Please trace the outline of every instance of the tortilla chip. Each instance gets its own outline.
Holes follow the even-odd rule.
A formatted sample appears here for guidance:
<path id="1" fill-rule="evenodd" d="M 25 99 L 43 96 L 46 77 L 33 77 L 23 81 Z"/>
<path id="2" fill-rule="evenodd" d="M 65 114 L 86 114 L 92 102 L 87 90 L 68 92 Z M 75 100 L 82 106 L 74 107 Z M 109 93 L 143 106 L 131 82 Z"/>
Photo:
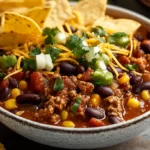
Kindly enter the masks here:
<path id="1" fill-rule="evenodd" d="M 10 8 L 19 7 L 23 6 L 24 4 L 24 0 L 0 0 L 0 11 L 5 10 Z"/>
<path id="2" fill-rule="evenodd" d="M 43 7 L 45 3 L 45 0 L 24 0 L 24 6 L 29 7 L 30 8 L 40 6 L 38 7 Z"/>
<path id="3" fill-rule="evenodd" d="M 102 26 L 105 30 L 109 32 L 109 31 L 114 32 L 124 32 L 128 34 L 132 34 L 142 25 L 138 22 L 130 19 L 115 19 L 108 17 L 110 18 L 101 18 L 98 20 L 94 22 L 93 26 Z"/>
<path id="4" fill-rule="evenodd" d="M 93 24 L 94 21 L 101 17 L 104 17 L 105 15 L 107 0 L 83 0 L 77 3 L 77 4 L 73 6 L 73 10 L 75 10 L 79 12 L 80 12 L 84 19 L 84 24 L 86 25 Z"/>
<path id="5" fill-rule="evenodd" d="M 0 33 L 0 48 L 7 47 L 11 46 L 14 47 L 18 46 L 19 44 L 23 44 L 27 42 L 32 42 L 38 43 L 43 40 L 42 39 L 42 38 L 38 36 L 26 34 L 23 34 L 11 32 L 6 32 L 8 33 Z"/>
<path id="6" fill-rule="evenodd" d="M 48 17 L 50 12 L 50 8 L 48 7 L 42 8 L 44 7 L 36 7 L 31 9 L 26 13 L 24 15 L 32 19 L 42 28 L 43 28 L 46 21 Z"/>
<path id="7" fill-rule="evenodd" d="M 27 17 L 13 12 L 7 12 L 2 16 L 2 20 L 1 24 L 2 28 L 2 32 L 13 32 L 23 34 L 28 34 L 41 35 L 42 31 L 36 22 L 30 18 Z"/>
<path id="8" fill-rule="evenodd" d="M 50 17 L 49 15 L 48 19 L 45 24 L 45 27 L 54 27 L 62 25 L 63 23 L 71 17 L 72 13 L 72 9 L 68 1 L 69 0 L 54 0 L 56 1 L 52 1 L 53 7 L 51 8 Z"/>

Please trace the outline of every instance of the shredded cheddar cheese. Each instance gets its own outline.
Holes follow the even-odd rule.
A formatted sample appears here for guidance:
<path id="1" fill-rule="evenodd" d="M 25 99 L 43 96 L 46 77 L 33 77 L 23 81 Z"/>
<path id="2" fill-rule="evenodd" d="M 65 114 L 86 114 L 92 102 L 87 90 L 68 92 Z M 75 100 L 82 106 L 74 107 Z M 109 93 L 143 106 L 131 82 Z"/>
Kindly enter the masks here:
<path id="1" fill-rule="evenodd" d="M 22 69 L 18 69 L 20 70 L 15 70 L 15 71 L 7 75 L 4 79 L 5 80 L 14 75 L 22 71 Z"/>

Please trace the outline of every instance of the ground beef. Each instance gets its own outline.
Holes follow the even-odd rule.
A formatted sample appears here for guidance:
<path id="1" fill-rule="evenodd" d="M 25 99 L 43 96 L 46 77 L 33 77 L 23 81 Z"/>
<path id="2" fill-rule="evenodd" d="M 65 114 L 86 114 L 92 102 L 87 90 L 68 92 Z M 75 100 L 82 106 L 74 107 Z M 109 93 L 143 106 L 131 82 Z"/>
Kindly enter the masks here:
<path id="1" fill-rule="evenodd" d="M 81 98 L 82 102 L 78 110 L 77 115 L 84 116 L 85 116 L 85 108 L 90 98 L 89 94 L 93 92 L 94 86 L 92 83 L 78 80 L 76 76 L 69 76 L 71 77 L 63 76 L 61 77 L 60 75 L 56 74 L 55 74 L 51 77 L 50 82 L 50 86 L 49 88 L 45 88 L 45 96 L 49 99 L 38 112 L 35 113 L 35 119 L 38 121 L 42 122 L 44 121 L 53 123 L 57 122 L 60 118 L 59 119 L 59 114 L 57 117 L 57 112 L 58 114 L 64 109 L 66 109 L 70 111 L 71 105 L 73 105 L 75 101 L 77 98 Z M 64 82 L 64 89 L 58 92 L 52 91 L 55 81 L 58 78 L 62 78 Z M 79 94 L 76 92 L 79 88 Z"/>
<path id="2" fill-rule="evenodd" d="M 83 73 L 81 78 L 79 79 L 82 81 L 86 81 L 87 82 L 91 81 L 91 76 L 94 71 L 95 70 L 93 70 L 90 68 L 88 68 L 86 72 Z"/>
<path id="3" fill-rule="evenodd" d="M 93 92 L 94 86 L 92 83 L 78 80 L 76 76 L 72 76 L 68 77 L 66 76 L 61 77 L 63 78 L 65 87 L 67 90 L 75 90 L 79 89 L 80 90 L 82 94 L 89 94 Z"/>
<path id="4" fill-rule="evenodd" d="M 148 63 L 150 64 L 150 54 L 146 54 L 145 57 Z"/>
<path id="5" fill-rule="evenodd" d="M 41 120 L 47 121 L 52 123 L 56 122 L 52 119 L 52 116 L 55 111 L 59 111 L 59 112 L 63 110 L 66 106 L 67 102 L 67 98 L 68 94 L 67 90 L 63 90 L 59 92 L 58 92 L 57 96 L 50 96 L 49 100 L 44 104 L 44 108 L 40 109 L 39 111 L 35 113 L 35 119 L 38 121 L 43 121 Z"/>
<path id="6" fill-rule="evenodd" d="M 75 114 L 83 117 L 85 117 L 85 112 L 86 106 L 90 99 L 90 96 L 87 95 L 77 94 L 78 93 L 74 90 L 69 92 L 69 97 L 71 100 L 71 105 L 73 105 L 76 99 L 79 98 L 83 101 L 82 102 L 78 109 L 77 114 Z M 70 111 L 70 108 L 69 109 Z"/>
<path id="7" fill-rule="evenodd" d="M 146 68 L 147 63 L 146 59 L 142 57 L 138 58 L 131 57 L 130 59 L 131 63 L 136 63 L 138 65 L 138 69 L 142 72 L 144 72 L 144 71 Z"/>
<path id="8" fill-rule="evenodd" d="M 109 117 L 110 116 L 114 116 L 119 117 L 119 120 L 122 121 L 124 120 L 122 116 L 123 111 L 122 107 L 122 103 L 121 99 L 116 96 L 110 96 L 106 98 L 105 97 L 104 101 L 106 109 L 106 111 Z"/>
<path id="9" fill-rule="evenodd" d="M 94 86 L 92 83 L 81 81 L 79 81 L 78 86 L 81 91 L 82 94 L 89 94 L 93 92 Z"/>
<path id="10" fill-rule="evenodd" d="M 55 124 L 56 123 L 60 121 L 60 115 L 56 114 L 52 114 L 50 118 L 50 122 Z"/>
<path id="11" fill-rule="evenodd" d="M 74 79 L 74 77 L 71 77 L 63 76 L 62 78 L 64 82 L 64 88 L 69 90 L 73 90 L 77 88 L 77 86 L 76 82 L 79 82 L 77 81 L 73 81 L 77 79 Z"/>
<path id="12" fill-rule="evenodd" d="M 114 91 L 114 95 L 120 98 L 121 98 L 123 94 L 123 90 L 121 89 L 115 89 Z"/>

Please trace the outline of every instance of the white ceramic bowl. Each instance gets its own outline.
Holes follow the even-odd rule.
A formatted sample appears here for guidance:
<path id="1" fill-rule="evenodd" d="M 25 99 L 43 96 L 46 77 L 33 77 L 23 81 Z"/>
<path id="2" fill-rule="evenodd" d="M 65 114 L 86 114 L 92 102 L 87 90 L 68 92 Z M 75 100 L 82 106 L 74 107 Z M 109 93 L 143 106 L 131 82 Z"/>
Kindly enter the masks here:
<path id="1" fill-rule="evenodd" d="M 69 128 L 59 127 L 48 125 L 42 124 L 25 119 L 15 115 L 7 111 L 2 108 L 0 108 L 0 121 L 9 128 L 21 135 L 31 140 L 44 144 L 51 146 L 64 148 L 79 149 L 88 149 L 106 147 L 114 145 L 125 141 L 139 134 L 150 126 L 150 111 L 138 117 L 128 121 L 113 125 L 101 127 L 93 128 Z M 145 27 L 150 29 L 150 20 L 136 13 L 118 7 L 112 6 L 109 5 L 107 9 L 107 14 L 118 17 L 122 17 L 134 19 L 142 23 Z"/>

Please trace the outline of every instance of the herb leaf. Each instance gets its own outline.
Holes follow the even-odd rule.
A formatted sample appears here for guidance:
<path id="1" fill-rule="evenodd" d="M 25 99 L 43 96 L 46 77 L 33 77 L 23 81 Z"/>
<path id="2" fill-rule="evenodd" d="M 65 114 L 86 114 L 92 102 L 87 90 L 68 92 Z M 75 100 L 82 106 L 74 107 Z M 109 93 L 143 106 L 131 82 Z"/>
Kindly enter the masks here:
<path id="1" fill-rule="evenodd" d="M 106 33 L 104 29 L 100 26 L 96 26 L 95 28 L 92 28 L 92 33 L 93 31 L 95 35 L 98 36 L 98 35 L 102 37 L 106 36 Z"/>
<path id="2" fill-rule="evenodd" d="M 47 36 L 45 40 L 45 43 L 46 45 L 51 44 L 55 44 L 54 36 L 55 38 L 55 36 L 59 31 L 57 27 L 55 28 L 48 28 L 48 27 L 44 29 L 42 34 L 43 36 Z"/>
<path id="3" fill-rule="evenodd" d="M 50 54 L 52 59 L 53 64 L 54 63 L 56 59 L 59 55 L 60 54 L 60 50 L 56 48 L 53 48 L 49 46 L 46 46 L 46 54 Z"/>
<path id="4" fill-rule="evenodd" d="M 35 59 L 29 59 L 27 58 L 23 60 L 23 71 L 27 71 L 29 69 L 36 70 L 36 63 Z"/>
<path id="5" fill-rule="evenodd" d="M 75 114 L 73 115 L 76 115 L 78 109 L 82 101 L 81 98 L 77 98 L 75 102 L 71 107 L 71 111 Z"/>
<path id="6" fill-rule="evenodd" d="M 138 64 L 129 64 L 125 65 L 126 68 L 131 71 L 136 70 L 138 66 L 136 65 Z"/>
<path id="7" fill-rule="evenodd" d="M 32 49 L 29 54 L 31 56 L 35 56 L 41 53 L 41 49 L 37 47 L 33 49 Z"/>
<path id="8" fill-rule="evenodd" d="M 83 45 L 83 40 L 79 37 L 76 35 L 70 35 L 67 41 L 66 42 L 66 46 L 70 49 L 71 49 L 73 54 L 77 56 L 79 56 L 79 57 L 84 55 L 88 52 L 89 48 Z"/>
<path id="9" fill-rule="evenodd" d="M 64 83 L 62 79 L 63 78 L 58 78 L 57 80 L 56 78 L 53 89 L 55 91 L 61 91 L 64 87 Z"/>

